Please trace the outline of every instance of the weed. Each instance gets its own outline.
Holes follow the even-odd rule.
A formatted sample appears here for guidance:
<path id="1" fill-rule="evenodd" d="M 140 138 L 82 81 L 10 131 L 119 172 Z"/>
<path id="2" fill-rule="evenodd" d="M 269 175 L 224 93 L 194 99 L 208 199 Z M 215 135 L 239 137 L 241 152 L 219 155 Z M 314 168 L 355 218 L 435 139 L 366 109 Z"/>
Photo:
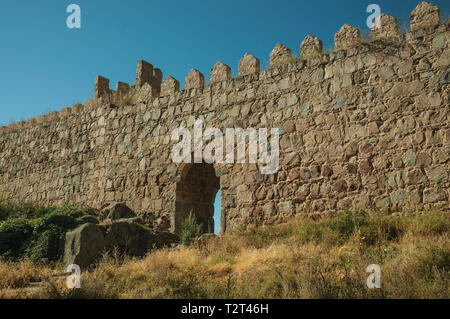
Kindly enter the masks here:
<path id="1" fill-rule="evenodd" d="M 192 243 L 193 240 L 201 234 L 203 228 L 202 224 L 198 224 L 195 216 L 192 211 L 191 211 L 186 219 L 183 220 L 181 227 L 180 238 L 180 242 L 181 244 L 186 246 Z"/>

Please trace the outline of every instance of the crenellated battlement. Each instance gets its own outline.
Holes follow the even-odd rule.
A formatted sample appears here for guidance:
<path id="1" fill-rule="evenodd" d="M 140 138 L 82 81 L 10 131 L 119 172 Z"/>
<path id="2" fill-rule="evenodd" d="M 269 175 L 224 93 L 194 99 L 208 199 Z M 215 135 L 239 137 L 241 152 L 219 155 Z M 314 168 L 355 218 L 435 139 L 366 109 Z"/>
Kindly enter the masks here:
<path id="1" fill-rule="evenodd" d="M 381 27 L 372 29 L 370 34 L 371 42 L 364 42 L 358 29 L 346 24 L 334 35 L 335 47 L 334 52 L 324 52 L 321 40 L 309 34 L 305 37 L 300 47 L 300 61 L 292 60 L 292 50 L 279 43 L 275 47 L 270 54 L 270 64 L 269 69 L 278 68 L 283 72 L 304 67 L 307 68 L 334 62 L 335 60 L 370 50 L 370 48 L 382 48 L 390 46 L 398 47 L 402 43 L 413 42 L 418 38 L 435 33 L 446 33 L 449 28 L 449 22 L 442 24 L 438 7 L 422 0 L 412 12 L 410 18 L 410 32 L 400 35 L 397 20 L 393 17 L 381 13 L 380 20 Z M 95 79 L 95 92 L 94 99 L 101 99 L 107 97 L 111 100 L 125 96 L 131 92 L 134 96 L 141 95 L 149 101 L 164 96 L 177 95 L 180 91 L 180 83 L 170 75 L 163 80 L 163 72 L 146 61 L 139 61 L 137 66 L 136 79 L 132 86 L 123 82 L 117 82 L 116 90 L 111 90 L 109 86 L 109 79 L 98 75 Z M 204 75 L 193 68 L 186 77 L 184 91 L 188 91 L 189 96 L 195 88 L 195 94 L 201 94 L 204 90 L 209 91 L 209 86 L 225 81 L 236 81 L 232 78 L 230 67 L 219 61 L 212 67 L 210 75 L 210 84 L 206 85 Z M 54 112 L 24 121 L 16 123 L 12 123 L 6 127 L 0 127 L 0 132 L 4 133 L 18 130 L 67 117 L 71 114 L 77 114 L 84 111 L 84 106 L 79 104 L 71 108 L 65 108 L 58 112 Z M 261 74 L 259 59 L 246 52 L 238 64 L 238 78 L 258 74 L 258 78 L 263 78 L 272 72 L 266 70 Z M 94 102 L 90 98 L 86 104 L 93 105 L 102 105 L 101 101 Z M 291 63 L 296 64 L 290 68 L 285 66 Z M 144 102 L 141 97 L 138 102 Z M 140 94 L 141 89 L 146 92 Z M 237 82 L 243 81 L 237 78 Z"/>

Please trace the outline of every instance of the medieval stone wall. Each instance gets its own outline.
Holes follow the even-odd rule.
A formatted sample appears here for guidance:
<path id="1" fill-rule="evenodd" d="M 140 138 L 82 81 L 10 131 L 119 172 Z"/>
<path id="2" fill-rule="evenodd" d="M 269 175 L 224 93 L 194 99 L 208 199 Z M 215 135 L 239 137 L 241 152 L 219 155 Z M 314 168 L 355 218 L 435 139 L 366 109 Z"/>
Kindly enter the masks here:
<path id="1" fill-rule="evenodd" d="M 290 50 L 279 43 L 271 53 L 269 69 L 261 71 L 258 59 L 246 53 L 239 63 L 239 77 L 231 78 L 231 68 L 219 61 L 212 69 L 210 84 L 205 85 L 201 72 L 192 70 L 186 78 L 185 89 L 179 92 L 179 82 L 169 76 L 162 82 L 162 71 L 143 61 L 139 62 L 136 83 L 131 87 L 119 81 L 116 91 L 109 90 L 109 79 L 97 76 L 95 97 L 79 105 L 23 122 L 0 128 L 0 193 L 11 197 L 49 203 L 58 203 L 70 199 L 101 209 L 112 202 L 123 202 L 144 216 L 156 229 L 177 231 L 181 219 L 192 209 L 211 229 L 212 205 L 216 191 L 220 188 L 222 196 L 221 230 L 226 232 L 249 226 L 281 221 L 296 214 L 334 212 L 352 209 L 374 208 L 392 211 L 424 209 L 449 209 L 450 134 L 449 117 L 450 49 L 450 23 L 441 23 L 439 8 L 422 1 L 411 15 L 411 32 L 399 34 L 395 19 L 383 14 L 381 28 L 372 31 L 372 42 L 363 42 L 357 28 L 346 25 L 335 35 L 336 50 L 324 53 L 319 39 L 308 34 L 301 46 L 302 60 L 293 61 Z M 196 119 L 202 119 L 204 127 L 229 128 L 280 128 L 280 168 L 276 174 L 262 175 L 257 164 L 177 164 L 172 162 L 171 150 L 176 141 L 171 140 L 172 130 L 181 127 L 192 129 Z"/>

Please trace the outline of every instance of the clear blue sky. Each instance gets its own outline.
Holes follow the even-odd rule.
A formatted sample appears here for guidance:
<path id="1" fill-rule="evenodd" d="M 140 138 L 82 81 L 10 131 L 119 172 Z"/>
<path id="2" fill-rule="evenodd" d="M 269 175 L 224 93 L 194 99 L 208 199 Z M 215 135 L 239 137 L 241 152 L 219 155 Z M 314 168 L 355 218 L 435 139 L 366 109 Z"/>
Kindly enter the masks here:
<path id="1" fill-rule="evenodd" d="M 216 195 L 215 199 L 214 208 L 214 228 L 214 233 L 217 234 L 220 232 L 220 223 L 221 207 L 220 205 L 221 201 L 221 194 L 220 190 L 219 190 Z"/>
<path id="2" fill-rule="evenodd" d="M 269 54 L 277 42 L 281 42 L 298 54 L 300 44 L 309 32 L 323 40 L 325 50 L 333 47 L 333 36 L 343 24 L 348 23 L 366 31 L 367 6 L 372 3 L 379 4 L 383 12 L 396 17 L 403 23 L 409 22 L 409 15 L 420 0 L 319 0 L 315 1 L 289 0 L 266 1 L 258 0 L 229 0 L 225 1 L 207 0 L 184 1 L 118 0 L 60 0 L 46 1 L 0 0 L 0 34 L 2 44 L 0 50 L 0 125 L 7 125 L 12 119 L 18 121 L 84 101 L 94 95 L 94 77 L 99 74 L 110 78 L 111 89 L 118 80 L 133 84 L 137 61 L 143 59 L 162 69 L 164 76 L 171 75 L 180 81 L 183 87 L 185 77 L 191 68 L 199 69 L 208 80 L 211 67 L 219 60 L 229 65 L 236 75 L 238 61 L 246 51 L 259 58 L 263 67 L 268 64 Z M 82 29 L 68 29 L 66 25 L 66 8 L 70 3 L 78 4 L 81 8 Z M 450 8 L 450 0 L 433 0 L 441 9 L 441 15 L 446 16 Z"/>
<path id="3" fill-rule="evenodd" d="M 72 105 L 94 95 L 94 77 L 99 74 L 111 78 L 111 88 L 115 88 L 116 80 L 134 83 L 137 60 L 144 59 L 163 70 L 164 76 L 171 75 L 178 79 L 183 87 L 185 77 L 191 68 L 198 68 L 209 80 L 209 70 L 219 59 L 229 65 L 235 74 L 239 60 L 246 51 L 259 58 L 263 66 L 268 63 L 269 54 L 277 42 L 281 42 L 298 54 L 300 43 L 309 32 L 323 40 L 325 49 L 333 47 L 333 35 L 346 22 L 365 30 L 369 29 L 365 24 L 367 16 L 366 8 L 369 3 L 378 3 L 384 12 L 408 22 L 410 13 L 420 0 L 339 0 L 321 0 L 313 1 L 291 0 L 263 1 L 259 0 L 196 1 L 107 0 L 36 1 L 0 0 L 0 32 L 2 43 L 0 50 L 0 125 L 6 125 L 13 119 L 17 121 Z M 66 28 L 66 8 L 71 3 L 81 5 L 82 28 L 78 30 Z M 432 2 L 440 7 L 442 16 L 449 12 L 450 0 L 433 0 Z"/>

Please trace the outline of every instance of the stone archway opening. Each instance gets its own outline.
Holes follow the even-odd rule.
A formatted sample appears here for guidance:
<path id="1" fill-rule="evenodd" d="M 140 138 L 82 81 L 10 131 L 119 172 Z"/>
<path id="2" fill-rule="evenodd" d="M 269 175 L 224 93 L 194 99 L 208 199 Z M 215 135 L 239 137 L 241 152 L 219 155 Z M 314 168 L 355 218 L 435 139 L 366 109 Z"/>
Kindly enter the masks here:
<path id="1" fill-rule="evenodd" d="M 216 196 L 220 188 L 220 179 L 216 176 L 213 164 L 202 163 L 197 164 L 189 164 L 182 168 L 180 181 L 176 184 L 176 194 L 175 229 L 175 233 L 180 233 L 182 221 L 190 214 L 191 210 L 196 217 L 198 222 L 202 224 L 202 229 L 203 233 L 214 233 L 215 226 L 214 217 L 214 204 Z"/>

